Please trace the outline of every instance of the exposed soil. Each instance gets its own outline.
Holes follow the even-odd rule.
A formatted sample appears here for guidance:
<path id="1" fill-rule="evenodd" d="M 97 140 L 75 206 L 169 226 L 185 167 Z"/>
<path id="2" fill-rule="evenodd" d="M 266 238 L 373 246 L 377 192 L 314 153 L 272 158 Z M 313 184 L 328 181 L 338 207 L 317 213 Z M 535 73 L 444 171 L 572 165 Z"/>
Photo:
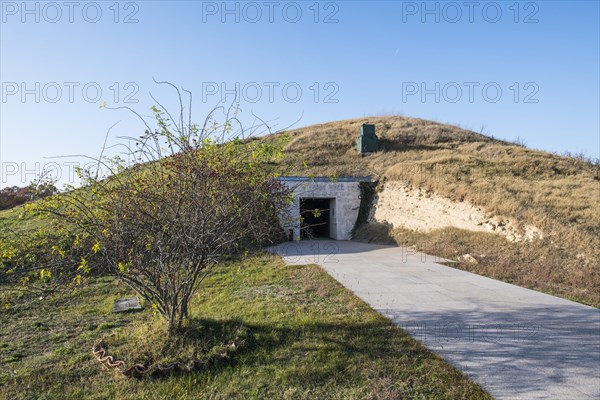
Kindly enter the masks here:
<path id="1" fill-rule="evenodd" d="M 396 181 L 385 183 L 383 188 L 376 195 L 370 217 L 371 222 L 391 224 L 393 228 L 402 227 L 424 232 L 447 227 L 454 227 L 473 231 L 498 233 L 512 242 L 532 241 L 543 237 L 541 230 L 532 225 L 519 223 L 513 219 L 492 214 L 478 207 L 465 202 L 457 202 L 428 191 L 413 187 L 408 184 Z"/>

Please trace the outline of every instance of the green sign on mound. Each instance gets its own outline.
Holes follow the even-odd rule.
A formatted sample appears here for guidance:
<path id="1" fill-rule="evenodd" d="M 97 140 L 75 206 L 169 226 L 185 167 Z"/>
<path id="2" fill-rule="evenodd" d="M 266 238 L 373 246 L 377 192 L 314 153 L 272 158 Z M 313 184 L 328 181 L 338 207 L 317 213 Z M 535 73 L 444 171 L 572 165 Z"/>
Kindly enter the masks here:
<path id="1" fill-rule="evenodd" d="M 375 133 L 375 125 L 369 124 L 363 124 L 361 127 L 360 137 L 357 140 L 357 149 L 360 154 L 370 153 L 378 151 L 378 141 L 377 137 Z"/>

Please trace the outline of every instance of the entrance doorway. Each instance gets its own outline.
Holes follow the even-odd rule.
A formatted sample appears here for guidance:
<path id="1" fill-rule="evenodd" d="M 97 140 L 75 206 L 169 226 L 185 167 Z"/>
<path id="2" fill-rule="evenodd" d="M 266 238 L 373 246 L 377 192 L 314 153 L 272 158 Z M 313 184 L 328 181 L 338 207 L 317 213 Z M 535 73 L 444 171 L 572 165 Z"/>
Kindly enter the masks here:
<path id="1" fill-rule="evenodd" d="M 327 198 L 300 198 L 300 216 L 302 217 L 301 230 L 301 238 L 308 238 L 312 239 L 317 238 L 330 238 L 331 208 L 331 199 Z"/>

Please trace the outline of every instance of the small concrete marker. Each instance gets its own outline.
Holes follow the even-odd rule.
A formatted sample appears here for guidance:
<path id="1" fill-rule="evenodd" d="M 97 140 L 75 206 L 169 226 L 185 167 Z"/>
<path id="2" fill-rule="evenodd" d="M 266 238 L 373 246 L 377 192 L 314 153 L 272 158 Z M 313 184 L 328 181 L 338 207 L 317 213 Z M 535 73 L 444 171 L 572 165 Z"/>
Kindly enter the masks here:
<path id="1" fill-rule="evenodd" d="M 117 313 L 133 311 L 138 311 L 143 309 L 137 296 L 129 298 L 118 299 L 114 301 L 113 310 L 114 313 Z"/>

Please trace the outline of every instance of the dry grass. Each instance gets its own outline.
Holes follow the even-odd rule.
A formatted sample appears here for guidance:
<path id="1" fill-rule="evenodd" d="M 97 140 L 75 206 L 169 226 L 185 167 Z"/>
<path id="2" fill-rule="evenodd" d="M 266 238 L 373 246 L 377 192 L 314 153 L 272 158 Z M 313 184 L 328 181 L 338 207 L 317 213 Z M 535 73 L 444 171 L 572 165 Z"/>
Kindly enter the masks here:
<path id="1" fill-rule="evenodd" d="M 544 240 L 533 245 L 507 246 L 496 265 L 491 264 L 477 272 L 565 297 L 574 298 L 587 304 L 600 305 L 600 215 L 599 211 L 600 191 L 600 166 L 576 158 L 559 156 L 498 140 L 453 126 L 406 117 L 367 117 L 317 125 L 288 132 L 290 139 L 282 165 L 288 174 L 328 176 L 357 175 L 371 175 L 383 182 L 387 180 L 403 181 L 458 201 L 467 201 L 490 212 L 537 226 L 544 232 Z M 381 151 L 366 157 L 361 157 L 355 152 L 354 144 L 362 123 L 374 123 L 380 140 Z M 420 245 L 422 250 L 433 247 L 426 242 L 438 243 L 439 237 L 433 235 L 409 235 L 405 232 L 396 232 L 395 236 L 400 243 Z M 498 248 L 489 244 L 486 234 L 469 234 L 470 247 L 474 246 L 484 254 Z M 442 242 L 447 247 L 443 252 L 463 251 L 450 243 Z M 524 251 L 531 251 L 530 257 L 523 257 Z"/>

